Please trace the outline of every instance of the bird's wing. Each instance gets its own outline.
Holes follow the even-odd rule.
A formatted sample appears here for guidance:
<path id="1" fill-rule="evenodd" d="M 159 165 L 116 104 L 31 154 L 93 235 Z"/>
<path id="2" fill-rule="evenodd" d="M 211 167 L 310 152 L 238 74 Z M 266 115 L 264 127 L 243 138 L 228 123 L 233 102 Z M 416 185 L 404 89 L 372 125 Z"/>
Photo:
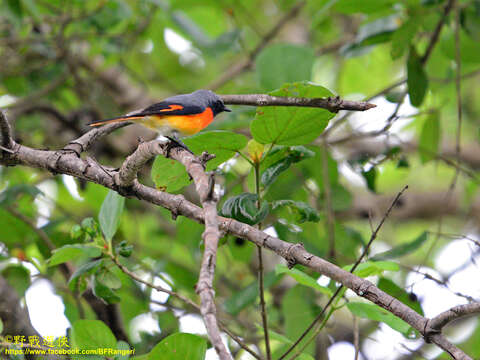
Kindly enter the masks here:
<path id="1" fill-rule="evenodd" d="M 182 105 L 167 101 L 161 101 L 163 102 L 156 103 L 138 112 L 132 113 L 131 112 L 131 116 L 138 116 L 161 115 L 193 115 L 202 113 L 205 109 L 200 106 L 196 105 Z"/>

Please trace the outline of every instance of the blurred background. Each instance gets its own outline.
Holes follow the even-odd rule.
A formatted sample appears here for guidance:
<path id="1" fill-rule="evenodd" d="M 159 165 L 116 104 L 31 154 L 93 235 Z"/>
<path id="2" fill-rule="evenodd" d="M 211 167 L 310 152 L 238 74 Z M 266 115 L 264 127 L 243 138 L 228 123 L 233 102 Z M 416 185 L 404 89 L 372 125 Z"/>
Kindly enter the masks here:
<path id="1" fill-rule="evenodd" d="M 410 186 L 391 213 L 369 253 L 370 260 L 387 261 L 363 275 L 428 318 L 480 297 L 478 277 L 480 201 L 478 189 L 480 162 L 480 1 L 407 0 L 321 1 L 228 0 L 180 1 L 4 0 L 0 2 L 0 107 L 6 110 L 18 143 L 41 149 L 57 149 L 89 130 L 87 122 L 120 115 L 169 96 L 205 88 L 221 94 L 268 93 L 288 83 L 306 80 L 326 88 L 347 100 L 368 100 L 378 107 L 361 113 L 338 112 L 321 135 L 300 150 L 307 155 L 305 160 L 291 159 L 272 184 L 263 188 L 265 201 L 290 200 L 308 205 L 283 207 L 272 211 L 262 223 L 267 232 L 287 241 L 303 243 L 306 249 L 342 267 L 354 263 L 396 194 L 406 185 Z M 134 346 L 138 354 L 146 353 L 160 340 L 177 331 L 206 335 L 201 318 L 195 310 L 176 299 L 139 285 L 116 269 L 110 269 L 122 286 L 114 289 L 117 299 L 108 304 L 90 289 L 93 274 L 84 274 L 84 288 L 68 286 L 68 279 L 88 258 L 81 256 L 65 265 L 47 266 L 52 250 L 95 235 L 96 222 L 107 188 L 30 168 L 1 166 L 0 171 L 0 216 L 1 274 L 0 293 L 13 294 L 13 301 L 0 301 L 1 312 L 14 307 L 30 316 L 31 324 L 15 331 L 56 337 L 65 335 L 69 325 L 82 318 L 103 320 L 117 338 Z M 134 248 L 127 265 L 144 278 L 198 301 L 194 290 L 203 249 L 201 243 L 202 226 L 182 216 L 173 221 L 168 211 L 134 199 L 127 199 L 114 243 L 125 241 Z M 363 301 L 347 290 L 334 313 L 302 356 L 318 359 L 386 359 L 448 358 L 437 347 L 427 344 L 414 332 L 340 305 Z M 219 250 L 215 286 L 220 319 L 254 349 L 264 351 L 258 302 L 256 249 L 253 244 L 228 236 Z M 264 251 L 266 296 L 274 359 L 281 355 L 319 312 L 329 298 L 320 288 L 334 289 L 334 282 L 300 267 L 304 274 L 318 281 L 317 285 L 306 286 L 285 269 L 281 258 Z M 156 134 L 137 126 L 130 126 L 104 137 L 87 154 L 104 165 L 116 167 L 137 147 L 139 137 L 150 141 Z M 255 192 L 252 166 L 238 155 L 216 169 L 224 199 L 246 192 Z M 473 357 L 480 357 L 480 325 L 475 317 L 448 326 L 448 338 Z M 234 112 L 220 115 L 207 130 L 228 130 L 251 138 L 250 125 L 256 114 L 254 107 L 232 106 Z M 254 358 L 224 336 L 236 360 Z M 192 186 L 172 190 L 199 204 Z M 141 173 L 141 182 L 153 186 L 149 165 Z M 216 358 L 213 349 L 207 350 L 207 360 Z M 299 149 L 284 147 L 290 155 Z"/>

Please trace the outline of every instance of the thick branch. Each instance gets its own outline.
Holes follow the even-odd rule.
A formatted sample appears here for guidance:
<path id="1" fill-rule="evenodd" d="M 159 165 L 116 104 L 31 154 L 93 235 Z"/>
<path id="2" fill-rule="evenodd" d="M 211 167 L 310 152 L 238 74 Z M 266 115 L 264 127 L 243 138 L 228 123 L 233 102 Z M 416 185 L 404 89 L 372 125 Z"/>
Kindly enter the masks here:
<path id="1" fill-rule="evenodd" d="M 183 164 L 193 179 L 195 183 L 196 190 L 199 195 L 203 210 L 205 230 L 202 236 L 204 241 L 204 251 L 196 291 L 199 295 L 201 300 L 201 311 L 206 327 L 209 338 L 221 360 L 228 360 L 232 358 L 222 341 L 219 330 L 214 299 L 213 279 L 214 280 L 217 250 L 220 235 L 217 211 L 218 196 L 214 192 L 214 177 L 213 173 L 208 175 L 205 171 L 204 163 L 213 157 L 207 153 L 203 153 L 201 158 L 198 158 L 184 149 L 177 147 L 171 151 L 171 157 L 177 160 Z"/>
<path id="2" fill-rule="evenodd" d="M 164 149 L 159 141 L 152 140 L 154 141 L 145 142 L 141 143 L 135 151 L 135 152 L 128 157 L 127 158 L 122 165 L 118 173 L 118 182 L 120 186 L 127 187 L 132 185 L 137 176 L 137 174 L 140 170 L 149 160 L 157 155 L 163 154 L 165 153 Z"/>
<path id="3" fill-rule="evenodd" d="M 428 326 L 426 333 L 432 331 L 437 333 L 441 331 L 443 327 L 449 323 L 462 317 L 475 314 L 480 312 L 480 303 L 477 302 L 468 304 L 456 306 L 446 311 L 441 313 L 429 321 Z"/>
<path id="4" fill-rule="evenodd" d="M 401 302 L 379 289 L 369 281 L 358 277 L 306 251 L 301 244 L 292 244 L 266 234 L 255 228 L 232 219 L 218 217 L 220 229 L 269 249 L 286 259 L 290 265 L 301 264 L 342 284 L 351 289 L 357 294 L 373 302 L 402 319 L 424 335 L 428 320 Z M 2 160 L 3 164 L 13 165 L 20 164 L 45 169 L 52 172 L 67 174 L 103 185 L 111 189 L 117 190 L 121 188 L 114 178 L 117 171 L 103 168 L 97 163 L 82 159 L 73 152 L 36 150 L 22 145 L 14 144 L 15 153 Z M 201 223 L 205 223 L 205 215 L 202 209 L 187 201 L 180 195 L 174 195 L 162 192 L 134 181 L 132 186 L 131 193 L 140 199 L 163 207 L 175 214 L 180 214 Z M 451 355 L 455 359 L 470 359 L 467 355 L 451 343 L 441 334 L 433 334 L 429 339 Z M 177 157 L 179 152 L 174 149 L 172 157 Z"/>
<path id="5" fill-rule="evenodd" d="M 225 104 L 236 105 L 267 106 L 285 106 L 312 107 L 323 108 L 335 113 L 341 110 L 345 110 L 364 111 L 376 107 L 376 105 L 371 103 L 360 101 L 361 102 L 344 100 L 339 97 L 315 98 L 287 97 L 281 97 L 262 94 L 245 94 L 243 95 L 220 95 Z"/>

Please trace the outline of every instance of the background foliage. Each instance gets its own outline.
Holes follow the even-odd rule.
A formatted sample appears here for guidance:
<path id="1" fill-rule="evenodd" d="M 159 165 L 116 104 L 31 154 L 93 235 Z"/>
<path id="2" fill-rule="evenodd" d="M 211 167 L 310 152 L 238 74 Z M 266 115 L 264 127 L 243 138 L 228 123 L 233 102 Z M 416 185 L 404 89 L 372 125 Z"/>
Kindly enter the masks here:
<path id="1" fill-rule="evenodd" d="M 206 131 L 184 141 L 196 153 L 206 150 L 217 155 L 206 170 L 215 170 L 223 193 L 221 213 L 276 232 L 281 239 L 303 243 L 306 249 L 345 268 L 354 263 L 395 194 L 408 183 L 409 189 L 380 232 L 367 261 L 355 271 L 360 276 L 370 276 L 380 288 L 428 316 L 480 296 L 480 287 L 476 284 L 480 206 L 478 195 L 479 146 L 480 1 L 454 1 L 454 9 L 445 17 L 446 0 L 290 1 L 253 0 L 237 1 L 128 1 L 6 0 L 0 3 L 0 106 L 8 108 L 18 141 L 36 148 L 58 148 L 88 130 L 86 122 L 117 115 L 170 95 L 209 87 L 220 94 L 261 93 L 284 96 L 321 97 L 336 95 L 353 100 L 371 99 L 378 107 L 361 114 L 331 113 L 324 109 L 233 106 L 234 112 L 221 115 Z M 179 333 L 182 318 L 198 312 L 172 295 L 159 307 L 154 292 L 122 273 L 105 253 L 119 256 L 123 264 L 149 282 L 158 282 L 197 302 L 195 290 L 202 250 L 202 226 L 183 217 L 174 220 L 166 210 L 120 196 L 101 187 L 24 167 L 1 168 L 0 177 L 0 209 L 1 273 L 22 298 L 34 279 L 47 278 L 65 304 L 65 314 L 72 325 L 69 335 L 72 343 L 84 348 L 125 346 L 124 340 L 150 359 L 190 345 L 190 353 L 171 358 L 203 359 L 207 346 L 207 338 Z M 337 285 L 298 266 L 290 271 L 278 257 L 264 252 L 266 298 L 274 358 L 278 358 L 320 311 Z M 392 335 L 382 322 L 401 334 L 387 356 L 439 356 L 435 349 L 416 340 L 417 334 L 393 315 L 346 292 L 336 304 L 316 342 L 304 347 L 303 358 L 324 358 L 331 343 L 358 341 L 365 358 L 375 358 L 375 340 Z M 215 286 L 220 320 L 248 344 L 264 348 L 258 298 L 255 246 L 227 235 L 219 249 Z M 142 181 L 169 192 L 183 193 L 189 200 L 199 203 L 183 166 L 160 156 L 142 173 Z M 102 163 L 117 166 L 137 146 L 139 136 L 149 139 L 155 134 L 130 126 L 107 137 L 88 154 Z M 78 296 L 88 288 L 107 304 L 117 304 L 124 331 L 99 321 L 87 299 Z M 475 320 L 451 327 L 463 349 L 474 358 L 480 356 L 480 327 Z M 132 320 L 148 313 L 158 322 L 160 332 L 134 334 Z M 421 286 L 455 298 L 448 305 L 433 308 Z M 258 162 L 261 207 L 258 211 L 254 167 Z M 229 346 L 237 359 L 249 357 L 229 339 Z M 441 19 L 446 18 L 437 40 L 431 40 Z M 67 279 L 62 271 L 67 261 L 74 271 Z M 453 283 L 462 274 L 468 268 L 468 279 Z"/>

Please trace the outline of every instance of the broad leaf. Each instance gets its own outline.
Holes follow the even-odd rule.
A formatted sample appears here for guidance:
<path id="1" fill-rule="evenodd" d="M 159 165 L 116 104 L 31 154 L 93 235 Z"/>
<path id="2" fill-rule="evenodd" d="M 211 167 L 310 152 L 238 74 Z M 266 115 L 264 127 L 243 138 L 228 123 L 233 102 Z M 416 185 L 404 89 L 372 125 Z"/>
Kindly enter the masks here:
<path id="1" fill-rule="evenodd" d="M 332 291 L 328 288 L 318 284 L 316 279 L 313 278 L 302 271 L 294 268 L 290 269 L 286 266 L 282 264 L 277 264 L 275 268 L 275 272 L 277 275 L 285 273 L 295 279 L 298 283 L 312 288 L 319 291 L 324 294 L 330 296 L 332 295 Z"/>
<path id="2" fill-rule="evenodd" d="M 412 241 L 408 243 L 402 244 L 391 249 L 387 251 L 380 253 L 376 255 L 371 258 L 372 261 L 386 260 L 391 259 L 398 258 L 412 253 L 422 246 L 428 238 L 427 232 L 423 232 L 422 234 Z"/>
<path id="3" fill-rule="evenodd" d="M 212 131 L 202 132 L 184 140 L 185 143 L 195 154 L 200 155 L 203 151 L 207 151 L 212 154 L 215 154 L 216 157 L 208 162 L 206 167 L 208 171 L 215 169 L 221 164 L 233 157 L 236 153 L 246 147 L 248 139 L 243 135 L 228 131 Z"/>
<path id="4" fill-rule="evenodd" d="M 234 316 L 238 314 L 242 310 L 246 307 L 250 305 L 257 299 L 258 295 L 258 281 L 254 281 L 243 289 L 233 294 L 224 304 L 225 311 Z M 264 277 L 264 288 L 267 289 L 281 279 L 281 276 L 277 276 L 272 270 L 272 272 L 266 273 Z"/>
<path id="5" fill-rule="evenodd" d="M 411 105 L 418 107 L 422 104 L 428 87 L 428 80 L 424 69 L 420 59 L 413 46 L 410 50 L 409 56 L 407 62 L 407 80 L 408 92 L 410 99 Z"/>
<path id="6" fill-rule="evenodd" d="M 109 327 L 99 320 L 78 320 L 72 324 L 72 326 L 70 338 L 72 343 L 72 347 L 87 350 L 85 349 L 115 348 L 117 343 L 116 339 Z"/>
<path id="7" fill-rule="evenodd" d="M 374 304 L 357 302 L 347 302 L 347 308 L 355 315 L 359 317 L 385 323 L 393 329 L 398 331 L 403 334 L 407 336 L 409 333 L 411 328 L 410 325 L 405 322 L 401 319 L 392 314 L 386 310 Z"/>
<path id="8" fill-rule="evenodd" d="M 262 172 L 261 179 L 261 183 L 265 186 L 267 186 L 274 182 L 278 176 L 289 168 L 291 164 L 296 163 L 302 160 L 313 157 L 315 153 L 303 146 L 295 146 L 287 149 L 282 159 L 276 162 L 268 167 Z"/>
<path id="9" fill-rule="evenodd" d="M 241 194 L 227 199 L 221 210 L 221 215 L 227 217 L 232 218 L 250 225 L 254 225 L 260 222 L 268 215 L 269 211 L 268 202 L 263 202 L 259 210 L 257 207 L 257 194 L 243 193 Z"/>
<path id="10" fill-rule="evenodd" d="M 389 41 L 397 27 L 398 19 L 396 15 L 389 16 L 374 20 L 363 25 L 359 29 L 355 41 L 351 44 L 346 46 L 341 49 L 341 54 L 347 57 L 352 56 L 362 55 L 371 49 L 371 46 Z"/>
<path id="11" fill-rule="evenodd" d="M 157 188 L 162 191 L 175 192 L 190 184 L 191 182 L 184 166 L 176 160 L 168 159 L 163 156 L 157 156 L 153 164 L 151 172 L 151 177 Z"/>
<path id="12" fill-rule="evenodd" d="M 402 56 L 406 50 L 409 48 L 413 38 L 415 36 L 419 23 L 418 18 L 414 17 L 409 19 L 400 27 L 396 30 L 392 37 L 391 54 L 392 59 L 396 59 Z"/>
<path id="13" fill-rule="evenodd" d="M 156 360 L 160 359 L 165 360 L 204 360 L 207 347 L 207 343 L 205 339 L 196 335 L 185 333 L 175 333 L 165 338 L 151 350 L 148 359 L 151 360 Z"/>
<path id="14" fill-rule="evenodd" d="M 271 143 L 282 145 L 301 145 L 308 144 L 319 136 L 323 131 L 327 125 L 329 120 L 336 115 L 324 109 L 301 107 L 287 107 L 273 106 L 271 107 L 259 107 L 250 128 L 252 134 L 256 141 L 265 144 Z M 300 83 L 286 84 L 280 89 L 272 92 L 269 95 L 280 96 L 288 96 L 314 98 L 319 98 L 333 96 L 333 94 L 326 88 L 306 82 L 298 82 Z"/>
<path id="15" fill-rule="evenodd" d="M 23 297 L 31 282 L 30 279 L 30 271 L 26 268 L 20 265 L 11 264 L 4 269 L 1 274 L 7 281 L 16 291 L 19 297 Z"/>
<path id="16" fill-rule="evenodd" d="M 93 291 L 94 295 L 102 299 L 107 303 L 110 304 L 119 303 L 122 299 L 114 292 L 112 288 L 104 284 L 103 282 L 99 281 L 98 275 L 94 277 L 93 287 Z"/>
<path id="17" fill-rule="evenodd" d="M 436 158 L 438 152 L 440 140 L 440 120 L 438 112 L 435 112 L 427 117 L 422 128 L 419 141 L 419 152 L 422 163 L 425 163 Z"/>
<path id="18" fill-rule="evenodd" d="M 289 44 L 275 44 L 265 48 L 258 56 L 256 60 L 256 71 L 258 80 L 262 88 L 266 90 L 271 90 L 279 87 L 286 83 L 294 82 L 304 80 L 310 80 L 312 71 L 313 64 L 315 57 L 313 49 L 301 46 Z"/>
<path id="19" fill-rule="evenodd" d="M 82 244 L 69 244 L 54 250 L 52 256 L 48 261 L 50 266 L 54 266 L 71 260 L 77 259 L 81 257 L 91 257 L 89 258 L 97 257 L 101 255 L 101 249 L 97 247 L 92 245 Z"/>
<path id="20" fill-rule="evenodd" d="M 303 202 L 291 200 L 280 200 L 272 202 L 272 211 L 282 207 L 285 207 L 295 215 L 295 221 L 299 223 L 303 223 L 309 221 L 314 222 L 318 222 L 320 219 L 318 212 L 309 205 Z"/>
<path id="21" fill-rule="evenodd" d="M 120 221 L 121 213 L 122 215 L 125 199 L 125 198 L 120 195 L 116 192 L 112 190 L 110 190 L 104 200 L 101 207 L 99 215 L 99 221 L 101 229 L 106 239 L 112 239 L 116 232 Z"/>
<path id="22" fill-rule="evenodd" d="M 369 276 L 380 275 L 385 271 L 398 271 L 400 266 L 396 263 L 388 261 L 367 261 L 359 264 L 354 272 L 354 274 L 360 277 L 364 278 Z M 349 272 L 353 265 L 349 265 L 342 267 Z"/>

